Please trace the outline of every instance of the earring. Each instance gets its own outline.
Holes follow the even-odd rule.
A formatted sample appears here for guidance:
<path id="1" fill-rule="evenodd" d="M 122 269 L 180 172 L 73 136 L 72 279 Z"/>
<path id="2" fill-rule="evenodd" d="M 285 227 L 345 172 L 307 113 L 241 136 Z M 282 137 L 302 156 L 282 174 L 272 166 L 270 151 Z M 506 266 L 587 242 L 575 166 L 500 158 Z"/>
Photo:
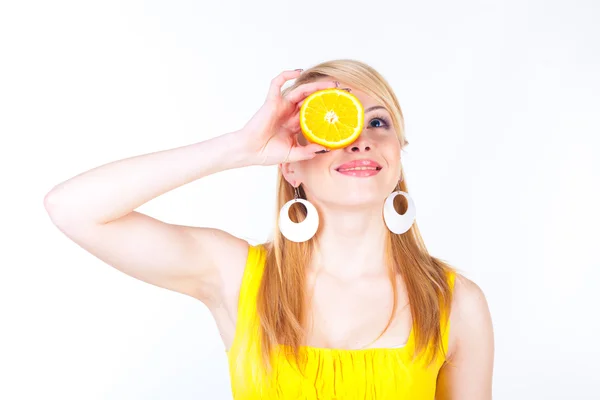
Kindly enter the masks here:
<path id="1" fill-rule="evenodd" d="M 390 231 L 396 234 L 402 234 L 408 231 L 414 222 L 416 215 L 416 208 L 413 200 L 407 193 L 400 190 L 397 190 L 388 196 L 384 204 L 383 215 L 385 223 Z M 398 214 L 394 206 L 394 200 L 397 195 L 401 195 L 405 197 L 408 204 L 408 208 L 404 214 Z"/>
<path id="2" fill-rule="evenodd" d="M 319 226 L 319 217 L 316 208 L 308 201 L 300 197 L 298 188 L 295 188 L 295 197 L 284 205 L 281 209 L 279 215 L 279 229 L 283 236 L 293 242 L 305 242 L 314 236 Z M 307 208 L 307 214 L 304 220 L 298 223 L 292 221 L 289 216 L 289 208 L 296 203 L 301 203 Z"/>

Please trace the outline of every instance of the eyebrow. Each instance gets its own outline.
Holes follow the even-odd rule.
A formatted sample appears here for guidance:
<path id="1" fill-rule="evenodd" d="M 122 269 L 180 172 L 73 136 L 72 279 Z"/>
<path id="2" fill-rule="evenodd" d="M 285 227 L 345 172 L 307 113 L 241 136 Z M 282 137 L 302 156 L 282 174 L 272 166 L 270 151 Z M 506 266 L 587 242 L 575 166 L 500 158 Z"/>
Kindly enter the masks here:
<path id="1" fill-rule="evenodd" d="M 384 107 L 380 105 L 376 105 L 376 106 L 369 107 L 369 108 L 365 110 L 365 114 L 372 111 L 379 109 L 382 109 L 387 111 Z"/>

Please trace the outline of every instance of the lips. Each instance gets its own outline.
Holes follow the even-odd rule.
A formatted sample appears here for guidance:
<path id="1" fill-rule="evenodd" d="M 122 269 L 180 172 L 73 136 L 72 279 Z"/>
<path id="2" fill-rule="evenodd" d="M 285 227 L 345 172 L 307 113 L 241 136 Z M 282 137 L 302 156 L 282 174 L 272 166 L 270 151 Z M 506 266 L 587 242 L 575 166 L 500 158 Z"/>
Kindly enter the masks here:
<path id="1" fill-rule="evenodd" d="M 334 169 L 339 172 L 362 171 L 378 171 L 382 169 L 381 165 L 373 160 L 367 159 L 363 159 L 359 160 L 354 160 L 343 164 Z"/>
<path id="2" fill-rule="evenodd" d="M 378 174 L 382 169 L 381 165 L 374 161 L 366 159 L 360 160 L 354 160 L 343 164 L 334 169 L 338 172 L 343 175 L 358 178 L 364 178 L 371 177 Z"/>

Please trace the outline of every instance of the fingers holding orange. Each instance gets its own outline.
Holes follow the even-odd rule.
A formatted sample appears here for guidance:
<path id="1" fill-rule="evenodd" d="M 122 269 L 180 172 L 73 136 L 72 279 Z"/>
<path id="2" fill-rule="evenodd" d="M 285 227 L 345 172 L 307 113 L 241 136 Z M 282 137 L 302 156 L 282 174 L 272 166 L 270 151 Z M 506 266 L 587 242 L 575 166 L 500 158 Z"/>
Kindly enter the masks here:
<path id="1" fill-rule="evenodd" d="M 281 97 L 281 90 L 284 84 L 288 81 L 292 79 L 296 79 L 301 74 L 302 70 L 288 70 L 282 72 L 274 78 L 271 81 L 269 89 L 267 98 L 271 100 L 277 99 L 277 98 Z"/>
<path id="2" fill-rule="evenodd" d="M 317 91 L 337 87 L 339 83 L 332 81 L 317 81 L 319 82 L 314 82 L 302 84 L 292 90 L 286 97 L 289 101 L 295 105 L 303 101 L 310 95 Z"/>

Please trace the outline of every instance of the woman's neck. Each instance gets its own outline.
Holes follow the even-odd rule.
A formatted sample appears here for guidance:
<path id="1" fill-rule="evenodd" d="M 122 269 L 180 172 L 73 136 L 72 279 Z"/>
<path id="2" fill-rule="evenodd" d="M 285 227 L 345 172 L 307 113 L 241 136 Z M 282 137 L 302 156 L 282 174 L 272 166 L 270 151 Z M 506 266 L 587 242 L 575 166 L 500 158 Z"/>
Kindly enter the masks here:
<path id="1" fill-rule="evenodd" d="M 355 211 L 347 212 L 341 211 L 324 213 L 321 217 L 321 228 L 317 240 L 312 262 L 312 268 L 329 273 L 342 279 L 351 279 L 360 277 L 387 274 L 385 263 L 385 248 L 388 231 L 383 220 L 381 208 L 374 208 L 366 212 L 359 213 Z"/>

